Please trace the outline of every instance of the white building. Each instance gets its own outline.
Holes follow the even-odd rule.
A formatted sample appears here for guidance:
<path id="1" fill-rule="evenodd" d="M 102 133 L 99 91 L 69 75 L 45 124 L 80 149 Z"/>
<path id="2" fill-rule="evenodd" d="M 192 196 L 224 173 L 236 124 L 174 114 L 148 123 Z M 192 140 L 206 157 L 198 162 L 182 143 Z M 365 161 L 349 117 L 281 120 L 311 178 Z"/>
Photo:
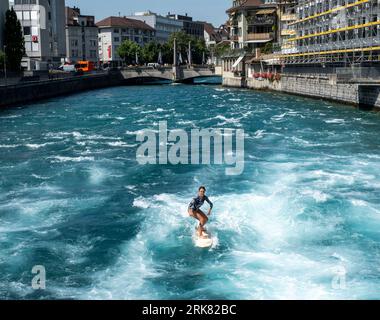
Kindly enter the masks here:
<path id="1" fill-rule="evenodd" d="M 98 29 L 95 23 L 95 17 L 93 16 L 81 15 L 79 8 L 73 7 L 75 8 L 66 7 L 66 60 L 70 62 L 84 61 L 85 60 L 96 62 L 98 61 Z"/>
<path id="2" fill-rule="evenodd" d="M 3 45 L 4 45 L 3 41 L 3 37 L 5 20 L 5 16 L 6 12 L 9 8 L 9 4 L 8 0 L 1 0 L 0 3 L 0 50 L 3 50 Z"/>
<path id="3" fill-rule="evenodd" d="M 14 9 L 22 25 L 25 41 L 26 57 L 22 61 L 22 68 L 29 70 L 45 70 L 51 67 L 55 67 L 59 66 L 66 56 L 65 17 L 65 0 L 14 0 Z"/>
<path id="4" fill-rule="evenodd" d="M 156 38 L 157 42 L 162 43 L 166 43 L 172 33 L 179 32 L 183 30 L 183 21 L 175 20 L 149 11 L 147 12 L 138 12 L 133 15 L 128 17 L 128 18 L 142 21 L 149 25 L 156 30 Z"/>
<path id="5" fill-rule="evenodd" d="M 109 17 L 95 24 L 99 29 L 99 60 L 103 63 L 111 63 L 118 66 L 123 60 L 118 56 L 117 51 L 122 42 L 126 40 L 131 40 L 142 46 L 149 42 L 156 40 L 155 35 L 155 29 L 144 22 L 139 20 L 131 19 L 124 17 Z"/>

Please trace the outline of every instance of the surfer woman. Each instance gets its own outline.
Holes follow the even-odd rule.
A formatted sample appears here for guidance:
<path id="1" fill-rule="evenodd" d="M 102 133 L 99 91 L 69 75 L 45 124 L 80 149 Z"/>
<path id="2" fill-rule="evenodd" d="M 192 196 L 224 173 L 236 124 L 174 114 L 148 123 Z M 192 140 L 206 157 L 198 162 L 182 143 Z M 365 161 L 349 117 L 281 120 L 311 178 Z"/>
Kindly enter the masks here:
<path id="1" fill-rule="evenodd" d="M 198 234 L 198 236 L 203 238 L 207 238 L 207 234 L 204 227 L 208 220 L 208 218 L 206 215 L 200 208 L 204 203 L 206 201 L 210 206 L 209 210 L 208 211 L 208 217 L 209 215 L 210 217 L 213 206 L 213 204 L 205 194 L 207 189 L 203 186 L 201 186 L 198 190 L 198 196 L 194 198 L 193 199 L 189 205 L 188 210 L 189 215 L 193 217 L 198 220 L 200 222 L 197 230 Z"/>

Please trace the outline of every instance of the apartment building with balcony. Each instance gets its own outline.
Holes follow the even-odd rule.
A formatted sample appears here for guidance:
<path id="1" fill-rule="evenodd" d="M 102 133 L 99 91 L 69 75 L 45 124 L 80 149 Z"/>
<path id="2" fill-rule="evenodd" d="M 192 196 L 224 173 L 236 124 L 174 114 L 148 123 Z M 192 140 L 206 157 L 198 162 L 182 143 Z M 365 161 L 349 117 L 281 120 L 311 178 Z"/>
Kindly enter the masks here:
<path id="1" fill-rule="evenodd" d="M 294 53 L 283 55 L 284 63 L 301 64 L 345 64 L 343 65 L 367 62 L 379 62 L 380 52 L 380 0 L 313 0 L 311 1 L 299 0 L 296 9 L 297 20 L 289 24 L 295 31 L 295 36 L 289 39 L 295 48 Z"/>
<path id="2" fill-rule="evenodd" d="M 143 21 L 132 19 L 125 17 L 118 17 L 112 16 L 95 23 L 99 30 L 98 38 L 99 48 L 99 60 L 104 63 L 115 65 L 119 65 L 122 63 L 122 59 L 118 56 L 117 51 L 122 42 L 126 40 L 130 40 L 135 42 L 141 46 L 143 46 L 147 43 L 156 40 L 156 30 Z"/>
<path id="3" fill-rule="evenodd" d="M 288 40 L 296 36 L 296 32 L 292 26 L 297 19 L 296 10 L 297 0 L 279 0 L 278 3 L 279 9 L 278 13 L 279 29 L 279 37 L 278 50 L 276 51 L 281 51 L 283 53 L 293 53 L 296 51 L 295 47 L 294 42 Z"/>
<path id="4" fill-rule="evenodd" d="M 229 21 L 231 45 L 233 49 L 240 49 L 247 48 L 251 50 L 259 48 L 263 48 L 267 42 L 278 42 L 278 4 L 271 2 L 267 2 L 259 0 L 234 0 L 231 8 L 226 11 L 229 16 Z"/>
<path id="5" fill-rule="evenodd" d="M 66 14 L 66 60 L 69 62 L 85 61 L 86 60 L 96 62 L 98 61 L 98 29 L 95 23 L 95 16 L 82 15 L 80 9 L 76 7 L 71 8 L 67 6 L 65 10 Z"/>
<path id="6" fill-rule="evenodd" d="M 29 70 L 46 70 L 50 68 L 57 67 L 62 63 L 66 55 L 65 19 L 65 0 L 15 0 L 13 7 L 22 26 L 25 42 L 26 55 L 22 60 L 21 64 L 22 68 Z"/>

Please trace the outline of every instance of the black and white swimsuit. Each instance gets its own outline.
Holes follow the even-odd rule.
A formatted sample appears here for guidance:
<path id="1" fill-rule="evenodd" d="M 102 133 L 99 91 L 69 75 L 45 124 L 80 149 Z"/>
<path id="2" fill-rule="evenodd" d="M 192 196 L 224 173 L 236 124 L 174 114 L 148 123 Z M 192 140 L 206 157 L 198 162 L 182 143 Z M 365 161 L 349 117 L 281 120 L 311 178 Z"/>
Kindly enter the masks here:
<path id="1" fill-rule="evenodd" d="M 210 205 L 210 209 L 214 208 L 213 207 L 213 204 L 206 195 L 205 197 L 204 195 L 203 199 L 199 196 L 198 196 L 194 198 L 193 199 L 189 205 L 189 209 L 191 209 L 195 211 L 199 210 L 202 205 L 203 205 L 205 201 Z"/>

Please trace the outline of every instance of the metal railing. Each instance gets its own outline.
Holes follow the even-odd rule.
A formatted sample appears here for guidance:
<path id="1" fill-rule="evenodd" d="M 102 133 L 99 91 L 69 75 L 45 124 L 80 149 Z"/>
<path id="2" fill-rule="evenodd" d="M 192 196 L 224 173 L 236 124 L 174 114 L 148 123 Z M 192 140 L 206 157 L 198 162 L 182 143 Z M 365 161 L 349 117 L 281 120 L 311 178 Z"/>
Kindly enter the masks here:
<path id="1" fill-rule="evenodd" d="M 272 40 L 273 38 L 273 34 L 271 33 L 248 33 L 247 36 L 247 40 Z"/>
<path id="2" fill-rule="evenodd" d="M 380 70 L 379 68 L 371 67 L 362 67 L 358 66 L 358 67 L 353 66 L 351 67 L 346 67 L 336 68 L 335 71 L 337 76 L 337 80 L 341 82 L 354 82 L 352 81 L 359 82 L 363 82 L 373 81 L 380 82 Z"/>

